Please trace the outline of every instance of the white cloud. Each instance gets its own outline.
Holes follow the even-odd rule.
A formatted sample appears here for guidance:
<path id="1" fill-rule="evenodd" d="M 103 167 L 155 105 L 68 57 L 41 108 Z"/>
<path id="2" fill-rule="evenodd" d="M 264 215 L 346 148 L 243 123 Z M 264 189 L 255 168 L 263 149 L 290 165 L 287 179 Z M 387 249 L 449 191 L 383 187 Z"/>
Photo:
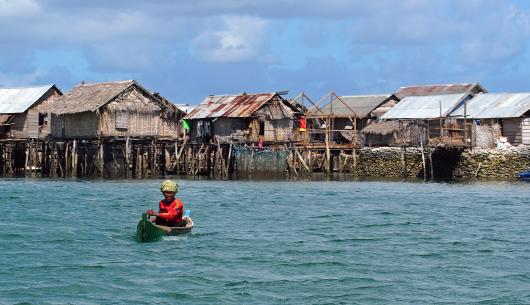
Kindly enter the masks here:
<path id="1" fill-rule="evenodd" d="M 19 17 L 29 16 L 38 13 L 40 9 L 39 5 L 33 0 L 0 0 L 0 17 Z"/>
<path id="2" fill-rule="evenodd" d="M 222 23 L 223 29 L 219 30 L 212 28 L 205 31 L 195 38 L 192 43 L 192 47 L 196 56 L 206 62 L 216 62 L 220 63 L 235 62 L 240 62 L 258 58 L 262 53 L 262 48 L 264 44 L 266 23 L 263 19 L 248 17 L 222 17 Z"/>
<path id="3" fill-rule="evenodd" d="M 478 64 L 501 64 L 507 61 L 513 60 L 515 56 L 519 55 L 528 47 L 527 42 L 530 37 L 530 14 L 513 6 L 509 6 L 498 10 L 494 14 L 484 16 L 484 20 L 480 20 L 481 28 L 475 32 L 475 35 L 471 35 L 461 43 L 458 52 L 466 61 Z"/>

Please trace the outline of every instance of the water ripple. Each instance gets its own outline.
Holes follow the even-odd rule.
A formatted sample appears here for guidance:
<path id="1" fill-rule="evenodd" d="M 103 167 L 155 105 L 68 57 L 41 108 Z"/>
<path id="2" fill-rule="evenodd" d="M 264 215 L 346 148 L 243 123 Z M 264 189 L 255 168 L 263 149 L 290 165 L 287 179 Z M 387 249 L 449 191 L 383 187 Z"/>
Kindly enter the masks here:
<path id="1" fill-rule="evenodd" d="M 0 304 L 11 304 L 186 304 L 530 304 L 530 235 L 528 231 L 530 205 L 527 201 L 530 184 L 484 183 L 467 184 L 364 181 L 360 182 L 256 182 L 181 180 L 179 196 L 191 210 L 196 226 L 190 235 L 166 237 L 155 243 L 137 243 L 133 237 L 141 211 L 158 206 L 160 180 L 62 180 L 2 179 L 0 190 L 0 203 L 5 214 L 0 225 Z M 21 206 L 23 198 L 38 198 L 37 204 Z"/>

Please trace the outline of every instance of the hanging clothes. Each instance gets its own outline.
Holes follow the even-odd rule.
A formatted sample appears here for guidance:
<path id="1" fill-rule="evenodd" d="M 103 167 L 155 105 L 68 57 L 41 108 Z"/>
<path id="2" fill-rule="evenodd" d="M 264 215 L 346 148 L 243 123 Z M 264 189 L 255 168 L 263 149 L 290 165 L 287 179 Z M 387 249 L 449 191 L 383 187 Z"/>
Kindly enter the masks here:
<path id="1" fill-rule="evenodd" d="M 307 126 L 306 117 L 302 116 L 300 117 L 299 118 L 299 131 L 307 131 Z"/>

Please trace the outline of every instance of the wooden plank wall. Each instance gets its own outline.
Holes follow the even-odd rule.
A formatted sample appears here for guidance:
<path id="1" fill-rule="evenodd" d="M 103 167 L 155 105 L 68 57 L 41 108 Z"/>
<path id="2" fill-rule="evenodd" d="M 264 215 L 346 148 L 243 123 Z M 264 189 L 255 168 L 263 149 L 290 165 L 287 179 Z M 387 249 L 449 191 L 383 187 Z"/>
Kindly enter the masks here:
<path id="1" fill-rule="evenodd" d="M 503 129 L 502 133 L 504 137 L 507 137 L 509 143 L 513 145 L 518 145 L 522 143 L 521 123 L 521 119 L 519 118 L 512 118 L 508 119 L 504 119 L 502 122 Z"/>
<path id="2" fill-rule="evenodd" d="M 530 143 L 530 118 L 523 118 L 521 121 L 522 136 L 521 141 L 522 139 L 522 144 L 529 145 Z"/>

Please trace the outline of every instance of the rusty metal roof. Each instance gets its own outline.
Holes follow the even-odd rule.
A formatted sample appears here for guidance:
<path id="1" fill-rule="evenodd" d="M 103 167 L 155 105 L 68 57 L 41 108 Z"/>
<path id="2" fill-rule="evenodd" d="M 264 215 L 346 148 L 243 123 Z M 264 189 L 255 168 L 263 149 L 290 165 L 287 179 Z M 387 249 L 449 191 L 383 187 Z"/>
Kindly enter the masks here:
<path id="1" fill-rule="evenodd" d="M 432 85 L 424 85 L 401 87 L 395 94 L 398 98 L 402 99 L 408 96 L 440 95 L 445 94 L 453 94 L 469 92 L 476 94 L 488 92 L 478 83 L 471 83 L 467 84 L 454 84 Z"/>
<path id="2" fill-rule="evenodd" d="M 470 100 L 466 102 L 465 109 L 466 113 L 466 117 L 471 118 L 483 119 L 490 118 L 510 118 L 519 117 L 530 110 L 530 93 L 506 93 L 494 94 L 488 93 L 486 94 L 481 94 L 477 95 Z M 451 113 L 451 116 L 460 117 L 464 117 L 464 104 Z"/>
<path id="3" fill-rule="evenodd" d="M 26 111 L 55 85 L 52 84 L 43 86 L 22 88 L 0 88 L 0 113 L 7 114 L 11 114 L 22 113 Z"/>
<path id="4" fill-rule="evenodd" d="M 242 93 L 244 94 L 210 96 L 206 97 L 201 103 L 185 116 L 185 119 L 198 119 L 224 117 L 249 117 L 266 103 L 275 97 L 278 93 L 250 94 Z"/>
<path id="5" fill-rule="evenodd" d="M 468 93 L 461 93 L 459 94 L 448 94 L 424 96 L 410 96 L 405 98 L 392 108 L 385 113 L 381 118 L 384 119 L 429 119 L 445 117 L 459 105 L 461 101 L 471 95 Z"/>

